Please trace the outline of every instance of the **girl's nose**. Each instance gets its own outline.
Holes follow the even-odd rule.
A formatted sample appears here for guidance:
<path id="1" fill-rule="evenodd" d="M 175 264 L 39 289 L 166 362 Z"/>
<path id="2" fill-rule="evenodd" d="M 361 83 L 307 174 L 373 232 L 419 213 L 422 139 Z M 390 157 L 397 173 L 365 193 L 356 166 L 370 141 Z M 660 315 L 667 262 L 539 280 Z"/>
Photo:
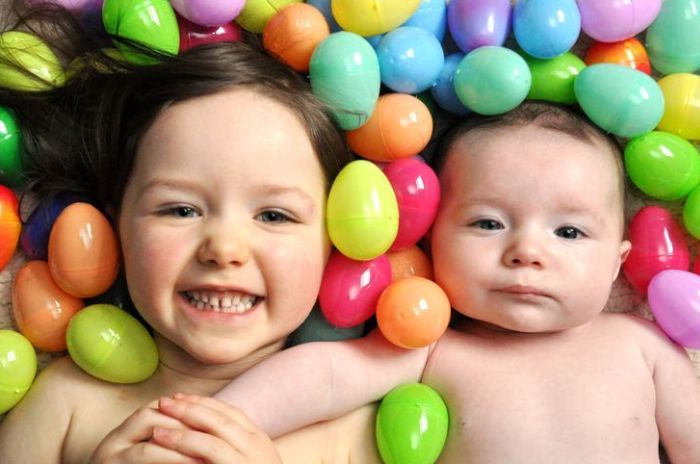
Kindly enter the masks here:
<path id="1" fill-rule="evenodd" d="M 511 267 L 530 266 L 539 267 L 543 266 L 542 244 L 537 241 L 531 234 L 521 234 L 516 237 L 505 252 L 503 258 L 505 265 Z"/>
<path id="2" fill-rule="evenodd" d="M 247 262 L 250 257 L 250 244 L 245 232 L 241 230 L 236 230 L 230 227 L 221 227 L 216 230 L 210 232 L 201 245 L 198 251 L 198 259 L 204 264 L 208 266 L 225 267 L 229 265 L 241 265 Z"/>

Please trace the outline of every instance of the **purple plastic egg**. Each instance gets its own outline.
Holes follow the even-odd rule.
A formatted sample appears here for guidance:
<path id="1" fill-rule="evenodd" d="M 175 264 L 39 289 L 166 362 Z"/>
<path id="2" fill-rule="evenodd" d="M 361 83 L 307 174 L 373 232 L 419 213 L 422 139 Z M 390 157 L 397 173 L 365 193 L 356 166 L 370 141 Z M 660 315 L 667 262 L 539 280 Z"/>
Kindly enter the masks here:
<path id="1" fill-rule="evenodd" d="M 653 277 L 648 288 L 648 301 L 657 322 L 667 335 L 682 346 L 693 349 L 700 349 L 700 276 L 690 272 L 678 270 L 665 270 Z"/>

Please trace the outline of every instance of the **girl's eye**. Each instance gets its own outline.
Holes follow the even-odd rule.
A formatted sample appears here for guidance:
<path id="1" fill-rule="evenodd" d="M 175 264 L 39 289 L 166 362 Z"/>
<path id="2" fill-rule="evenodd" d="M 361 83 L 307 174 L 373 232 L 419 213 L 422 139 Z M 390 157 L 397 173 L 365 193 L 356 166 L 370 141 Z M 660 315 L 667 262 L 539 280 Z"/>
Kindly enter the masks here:
<path id="1" fill-rule="evenodd" d="M 293 222 L 293 219 L 288 215 L 282 212 L 274 210 L 267 210 L 269 211 L 264 211 L 258 215 L 259 220 L 263 222 L 270 223 L 280 223 Z"/>
<path id="2" fill-rule="evenodd" d="M 499 230 L 504 228 L 502 224 L 498 221 L 493 219 L 482 219 L 474 222 L 470 225 L 477 228 L 484 230 Z"/>
<path id="3" fill-rule="evenodd" d="M 585 236 L 585 234 L 579 229 L 575 227 L 571 226 L 559 227 L 555 232 L 555 235 L 568 240 L 575 240 Z"/>
<path id="4" fill-rule="evenodd" d="M 165 215 L 174 217 L 179 218 L 190 218 L 198 216 L 198 211 L 194 208 L 187 206 L 176 206 L 178 207 L 173 207 L 163 210 L 162 214 Z"/>

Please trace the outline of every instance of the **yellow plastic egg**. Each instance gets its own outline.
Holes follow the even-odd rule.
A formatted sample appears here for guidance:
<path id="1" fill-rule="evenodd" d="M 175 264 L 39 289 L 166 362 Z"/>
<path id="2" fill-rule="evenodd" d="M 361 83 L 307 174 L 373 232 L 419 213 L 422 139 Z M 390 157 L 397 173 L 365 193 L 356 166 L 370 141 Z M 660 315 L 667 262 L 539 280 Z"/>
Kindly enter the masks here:
<path id="1" fill-rule="evenodd" d="M 0 414 L 4 413 L 16 405 L 29 389 L 34 379 L 37 369 L 37 359 L 34 349 L 29 341 L 19 333 L 11 330 L 0 330 Z"/>
<path id="2" fill-rule="evenodd" d="M 664 113 L 658 125 L 659 130 L 669 132 L 689 140 L 700 140 L 700 76 L 688 73 L 669 74 L 658 81 L 659 86 L 663 92 L 665 103 Z"/>
<path id="3" fill-rule="evenodd" d="M 397 27 L 409 19 L 419 6 L 421 0 L 331 0 L 332 14 L 339 25 L 345 30 L 367 37 L 385 33 Z"/>

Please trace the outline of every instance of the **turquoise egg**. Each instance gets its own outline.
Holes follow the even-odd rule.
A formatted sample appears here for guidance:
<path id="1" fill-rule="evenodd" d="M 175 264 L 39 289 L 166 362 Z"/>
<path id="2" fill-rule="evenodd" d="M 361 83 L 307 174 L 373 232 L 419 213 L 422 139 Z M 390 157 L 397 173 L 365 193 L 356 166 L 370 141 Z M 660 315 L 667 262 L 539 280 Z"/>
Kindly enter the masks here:
<path id="1" fill-rule="evenodd" d="M 327 205 L 326 224 L 330 238 L 334 245 L 341 253 L 349 258 L 362 261 L 376 258 L 388 250 L 398 234 L 398 204 L 390 182 L 381 170 L 374 164 L 365 160 L 356 160 L 345 166 L 338 175 L 330 189 Z"/>
<path id="2" fill-rule="evenodd" d="M 646 47 L 651 62 L 654 68 L 664 74 L 687 72 L 692 73 L 700 68 L 700 0 L 664 0 L 659 13 L 646 32 Z"/>
<path id="3" fill-rule="evenodd" d="M 622 65 L 603 63 L 589 66 L 582 70 L 574 82 L 574 90 L 578 103 L 591 120 L 604 130 L 617 136 L 629 138 L 638 136 L 650 131 L 656 127 L 664 113 L 664 100 L 662 91 L 654 79 L 643 72 Z"/>
<path id="4" fill-rule="evenodd" d="M 354 33 L 342 31 L 331 34 L 318 45 L 311 56 L 309 74 L 313 93 L 328 105 L 339 124 L 345 130 L 354 130 L 365 124 L 374 110 L 379 95 L 380 85 L 380 69 L 376 52 L 364 38 Z"/>

